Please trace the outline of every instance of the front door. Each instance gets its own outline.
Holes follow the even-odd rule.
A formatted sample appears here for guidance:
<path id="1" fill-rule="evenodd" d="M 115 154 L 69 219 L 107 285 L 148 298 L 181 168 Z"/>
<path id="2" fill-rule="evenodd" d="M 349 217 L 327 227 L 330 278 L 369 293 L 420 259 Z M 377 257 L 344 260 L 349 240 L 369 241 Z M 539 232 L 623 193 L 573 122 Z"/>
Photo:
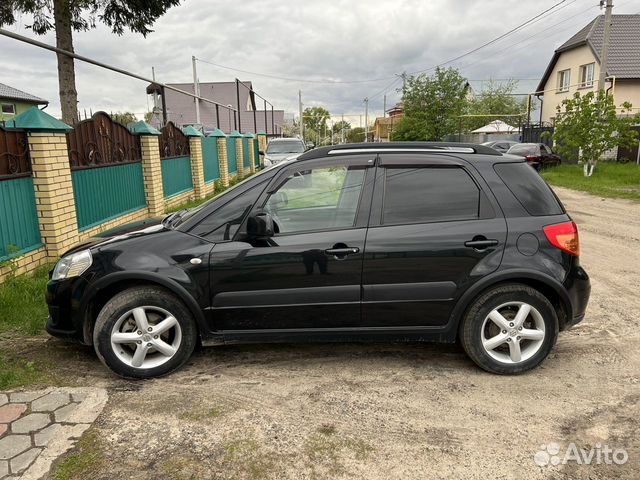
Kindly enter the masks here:
<path id="1" fill-rule="evenodd" d="M 363 274 L 363 325 L 370 327 L 412 327 L 419 326 L 440 328 L 446 325 L 457 298 L 473 282 L 499 267 L 506 238 L 506 223 L 498 208 L 485 193 L 486 185 L 466 162 L 442 155 L 436 157 L 415 153 L 411 154 L 381 154 L 377 176 L 369 230 L 367 236 Z"/>
<path id="2" fill-rule="evenodd" d="M 276 234 L 269 239 L 259 240 L 248 238 L 241 228 L 232 241 L 216 244 L 211 255 L 211 318 L 216 330 L 239 334 L 271 329 L 293 330 L 359 326 L 361 315 L 361 287 L 362 263 L 373 178 L 373 156 L 364 157 L 334 158 L 296 162 L 276 176 L 255 204 L 254 213 L 267 212 L 273 217 Z"/>

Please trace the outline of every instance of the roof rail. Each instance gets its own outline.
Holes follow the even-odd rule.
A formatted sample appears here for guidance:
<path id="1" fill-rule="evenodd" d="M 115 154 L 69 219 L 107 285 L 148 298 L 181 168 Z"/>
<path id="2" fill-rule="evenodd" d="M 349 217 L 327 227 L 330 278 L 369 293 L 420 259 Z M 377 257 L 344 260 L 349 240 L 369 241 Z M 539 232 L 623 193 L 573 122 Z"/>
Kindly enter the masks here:
<path id="1" fill-rule="evenodd" d="M 501 153 L 489 147 L 482 145 L 466 143 L 448 142 L 387 142 L 383 143 L 357 143 L 327 146 L 314 149 L 303 154 L 297 159 L 301 160 L 317 158 L 329 155 L 359 153 L 374 151 L 380 152 L 384 151 L 393 152 L 419 152 L 442 153 L 457 153 L 491 155 L 501 156 Z"/>

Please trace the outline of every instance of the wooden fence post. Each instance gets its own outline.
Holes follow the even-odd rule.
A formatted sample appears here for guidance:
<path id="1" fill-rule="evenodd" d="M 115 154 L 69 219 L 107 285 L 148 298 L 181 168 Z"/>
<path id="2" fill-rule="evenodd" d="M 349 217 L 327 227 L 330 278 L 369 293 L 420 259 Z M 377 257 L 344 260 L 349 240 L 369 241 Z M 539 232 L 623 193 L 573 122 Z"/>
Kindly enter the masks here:
<path id="1" fill-rule="evenodd" d="M 165 211 L 165 207 L 162 178 L 162 169 L 160 157 L 159 140 L 160 132 L 150 125 L 142 121 L 139 121 L 129 128 L 132 133 L 140 136 L 141 144 L 143 173 L 145 193 L 148 208 L 150 216 L 159 216 L 163 215 Z"/>

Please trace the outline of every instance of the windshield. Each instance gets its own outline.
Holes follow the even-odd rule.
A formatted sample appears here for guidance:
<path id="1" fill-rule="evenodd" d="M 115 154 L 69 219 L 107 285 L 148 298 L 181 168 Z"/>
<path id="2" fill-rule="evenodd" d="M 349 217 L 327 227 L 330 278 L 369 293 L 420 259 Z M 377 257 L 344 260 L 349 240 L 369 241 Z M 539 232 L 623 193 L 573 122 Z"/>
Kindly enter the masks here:
<path id="1" fill-rule="evenodd" d="M 304 146 L 302 142 L 298 140 L 294 141 L 270 142 L 265 153 L 269 154 L 275 154 L 298 153 L 304 153 Z"/>

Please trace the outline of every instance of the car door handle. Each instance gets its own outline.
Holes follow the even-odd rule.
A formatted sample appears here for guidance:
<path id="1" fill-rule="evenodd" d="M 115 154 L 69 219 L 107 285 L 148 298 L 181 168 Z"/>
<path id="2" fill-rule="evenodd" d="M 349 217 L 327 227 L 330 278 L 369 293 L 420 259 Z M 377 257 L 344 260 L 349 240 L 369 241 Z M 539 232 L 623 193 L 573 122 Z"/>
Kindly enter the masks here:
<path id="1" fill-rule="evenodd" d="M 484 249 L 488 247 L 498 245 L 498 240 L 492 239 L 479 239 L 477 240 L 466 241 L 464 244 L 466 247 L 470 247 L 476 249 Z"/>
<path id="2" fill-rule="evenodd" d="M 340 256 L 345 256 L 351 254 L 355 254 L 359 252 L 361 250 L 357 247 L 345 247 L 343 248 L 333 248 L 327 249 L 325 250 L 325 254 L 329 255 Z"/>

